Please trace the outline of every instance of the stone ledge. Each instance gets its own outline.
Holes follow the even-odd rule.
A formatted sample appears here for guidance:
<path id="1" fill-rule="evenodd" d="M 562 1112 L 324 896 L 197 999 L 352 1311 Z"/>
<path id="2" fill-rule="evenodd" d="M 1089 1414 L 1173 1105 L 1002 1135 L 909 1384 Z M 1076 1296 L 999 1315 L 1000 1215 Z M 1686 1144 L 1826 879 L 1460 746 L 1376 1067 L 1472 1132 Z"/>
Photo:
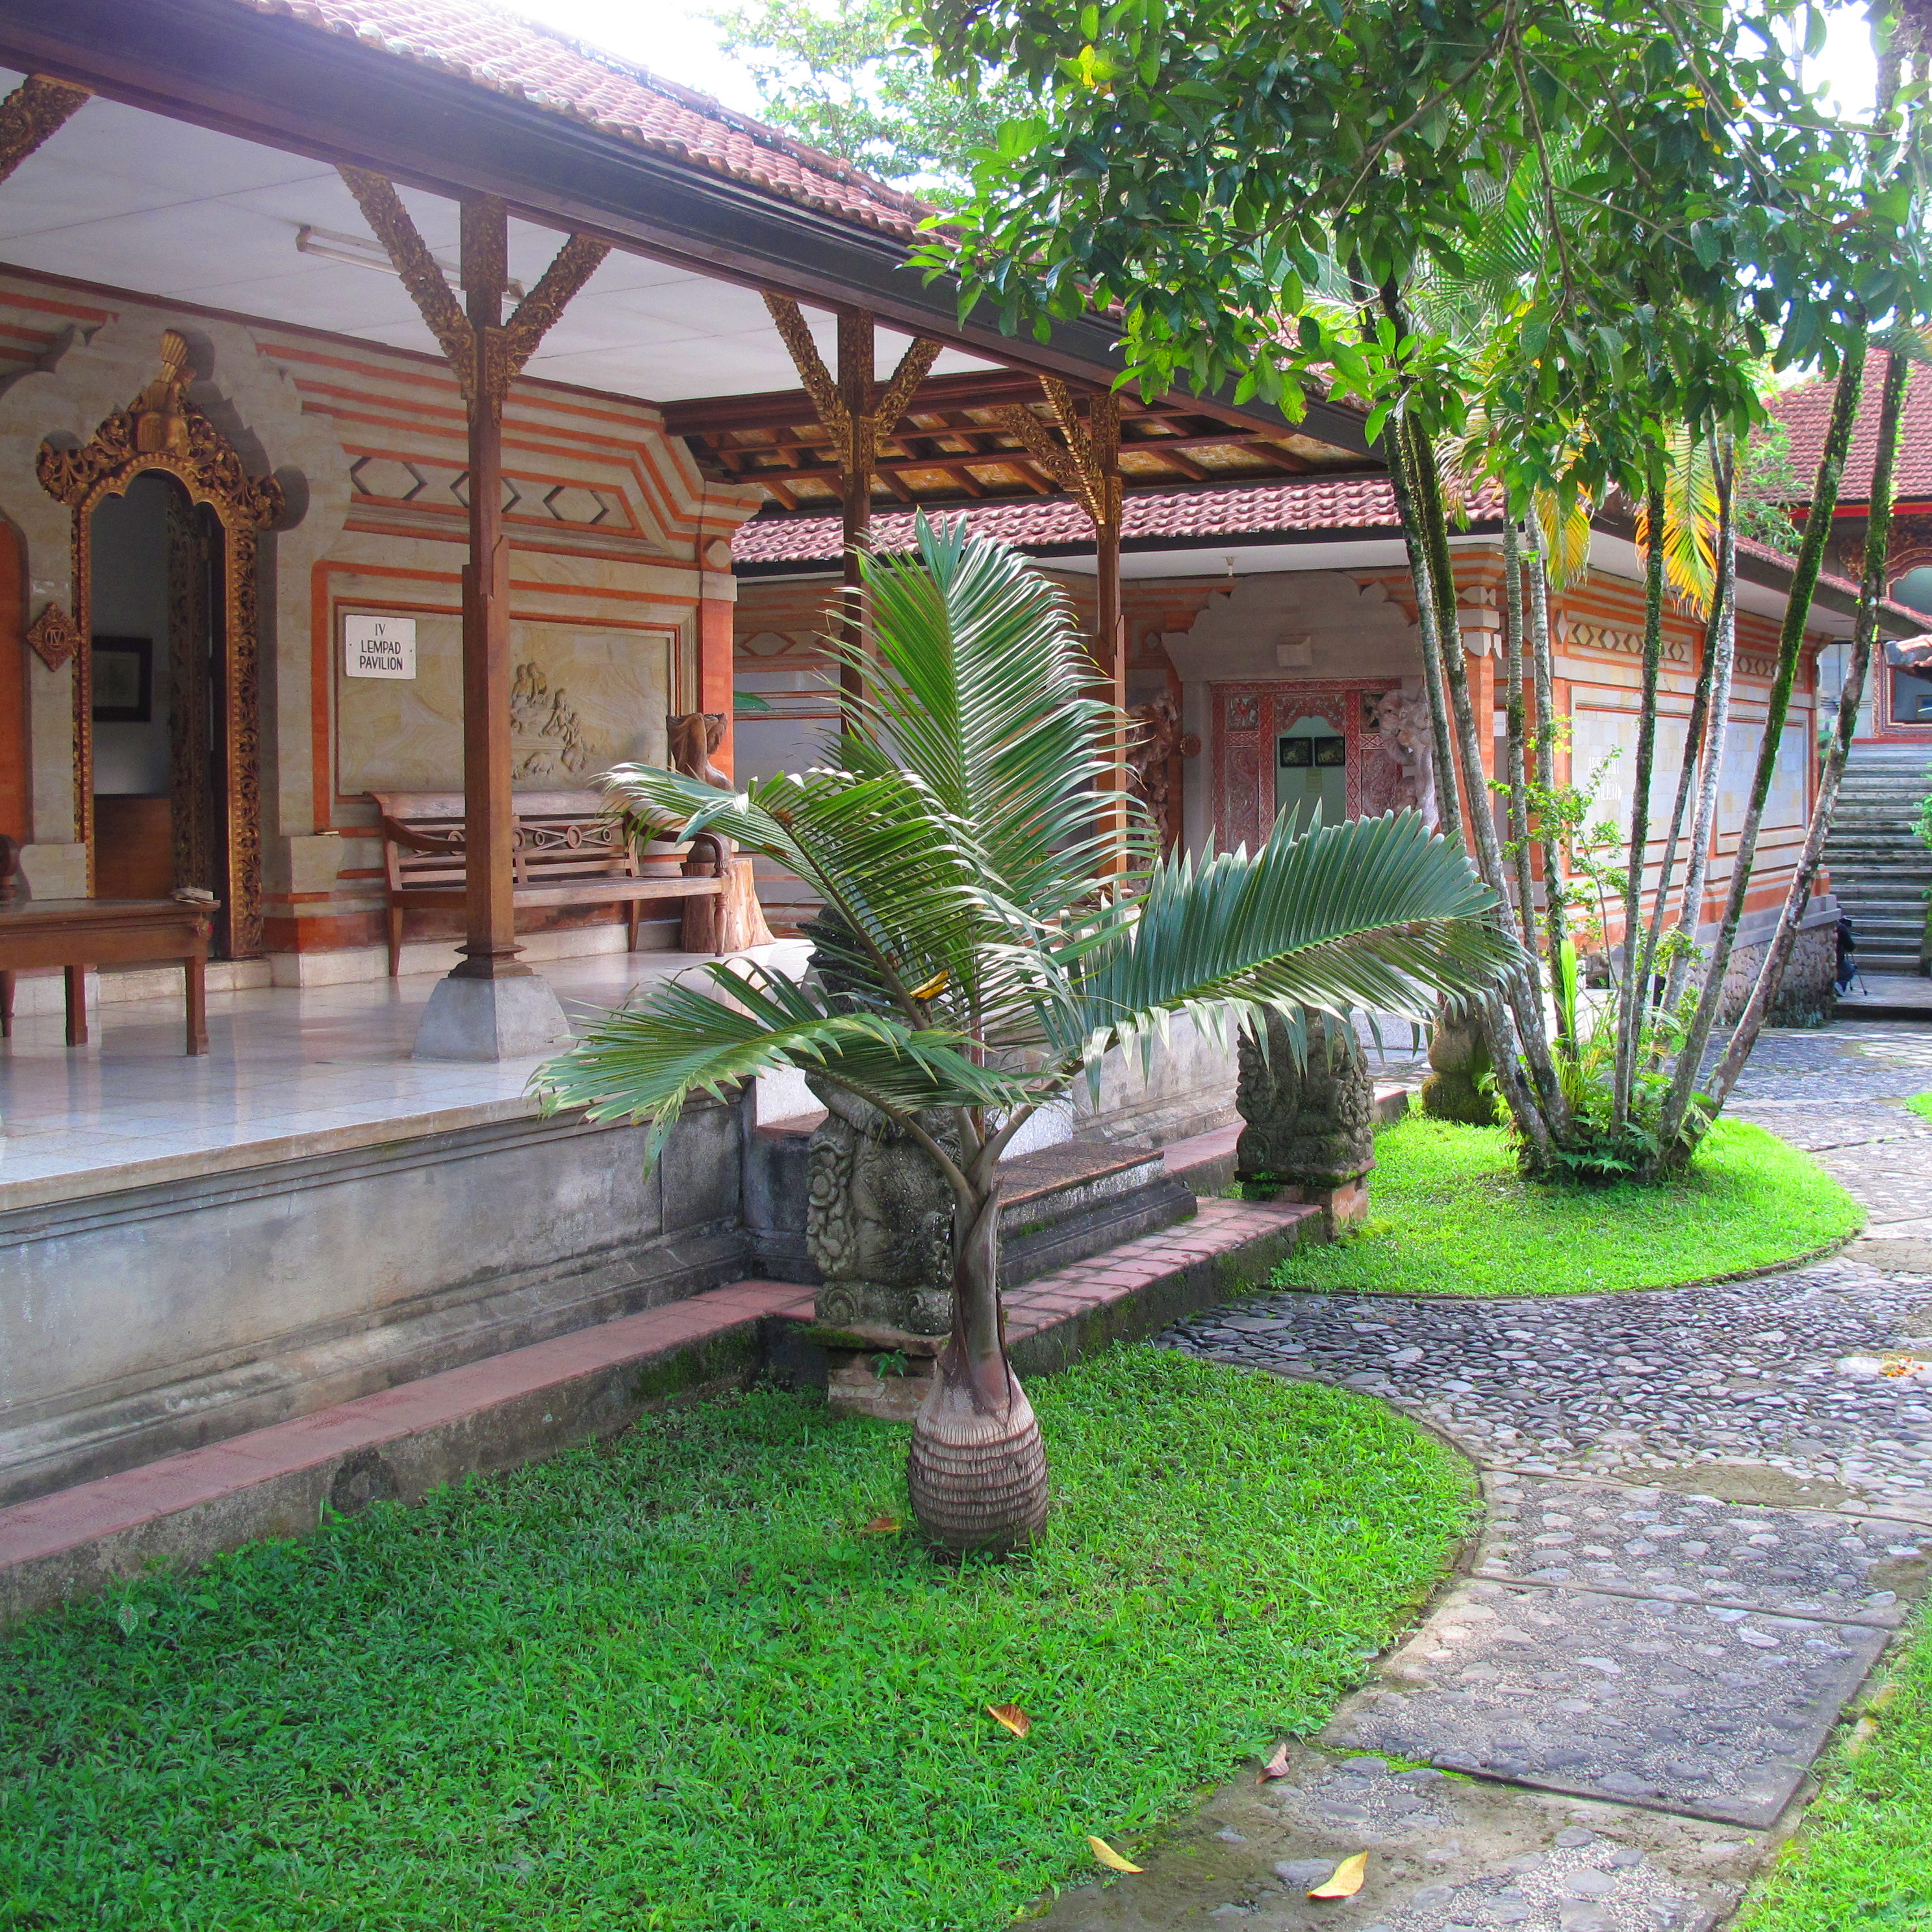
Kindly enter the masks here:
<path id="1" fill-rule="evenodd" d="M 814 1314 L 810 1288 L 756 1279 L 737 1282 L 28 1501 L 0 1510 L 0 1624 L 159 1564 L 186 1567 L 256 1539 L 310 1534 L 327 1506 L 348 1511 L 377 1496 L 412 1501 L 469 1473 L 508 1468 L 622 1428 L 663 1402 L 740 1387 L 760 1371 L 800 1382 L 824 1380 L 826 1358 L 805 1338 Z M 1311 1207 L 1205 1199 L 1196 1216 L 1008 1291 L 1009 1346 L 1022 1375 L 1054 1372 L 1108 1343 L 1144 1337 L 1191 1313 L 1250 1289 L 1302 1241 L 1321 1238 L 1321 1210 Z"/>
<path id="2" fill-rule="evenodd" d="M 503 1354 L 0 1510 L 0 1622 L 93 1589 L 158 1562 L 187 1566 L 254 1539 L 308 1534 L 345 1478 L 361 1491 L 413 1500 L 468 1473 L 507 1468 L 620 1427 L 670 1396 L 701 1394 L 742 1383 L 760 1364 L 762 1324 L 774 1316 L 810 1313 L 810 1295 L 790 1284 L 744 1281 Z"/>

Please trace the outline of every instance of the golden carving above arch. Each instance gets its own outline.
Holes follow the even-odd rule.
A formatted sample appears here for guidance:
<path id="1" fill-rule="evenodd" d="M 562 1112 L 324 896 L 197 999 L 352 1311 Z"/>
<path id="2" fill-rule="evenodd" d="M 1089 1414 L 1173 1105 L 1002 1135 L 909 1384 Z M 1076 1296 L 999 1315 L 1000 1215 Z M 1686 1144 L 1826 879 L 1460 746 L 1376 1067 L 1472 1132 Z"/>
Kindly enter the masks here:
<path id="1" fill-rule="evenodd" d="M 162 370 L 127 407 L 105 418 L 88 444 L 68 450 L 44 442 L 37 458 L 37 473 L 42 486 L 56 501 L 90 511 L 103 496 L 121 494 L 136 475 L 161 470 L 177 477 L 195 501 L 208 502 L 226 525 L 258 532 L 279 518 L 285 507 L 283 488 L 274 478 L 248 476 L 238 453 L 208 418 L 188 399 L 187 391 L 194 376 L 185 340 L 171 329 L 162 336 Z"/>
<path id="2" fill-rule="evenodd" d="M 92 514 L 104 497 L 124 494 L 134 480 L 148 472 L 172 476 L 194 504 L 207 504 L 222 526 L 221 744 L 211 748 L 226 779 L 220 880 L 178 880 L 177 884 L 212 886 L 222 901 L 223 950 L 232 958 L 259 952 L 261 932 L 261 839 L 257 549 L 260 535 L 283 514 L 285 493 L 274 477 L 251 477 L 232 444 L 188 396 L 195 376 L 186 339 L 171 329 L 161 337 L 160 371 L 126 406 L 104 418 L 89 442 L 73 449 L 44 442 L 37 456 L 37 477 L 49 494 L 73 510 L 73 622 L 78 642 L 91 638 Z M 88 848 L 91 880 L 94 857 L 92 687 L 91 651 L 76 652 L 74 724 L 76 838 Z"/>

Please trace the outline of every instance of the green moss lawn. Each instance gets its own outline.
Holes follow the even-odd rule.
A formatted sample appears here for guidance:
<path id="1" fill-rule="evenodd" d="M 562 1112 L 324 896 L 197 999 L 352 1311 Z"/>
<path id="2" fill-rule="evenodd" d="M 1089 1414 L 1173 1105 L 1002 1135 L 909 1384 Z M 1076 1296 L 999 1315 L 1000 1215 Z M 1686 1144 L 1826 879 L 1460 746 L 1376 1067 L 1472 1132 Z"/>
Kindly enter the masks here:
<path id="1" fill-rule="evenodd" d="M 259 1544 L 186 1580 L 152 1577 L 0 1636 L 0 1925 L 14 1932 L 962 1932 L 1000 1927 L 1046 1887 L 1093 1871 L 1086 1833 L 1127 1850 L 1282 1731 L 1313 1728 L 1431 1586 L 1473 1510 L 1463 1466 L 1378 1402 L 1137 1346 L 1034 1384 L 1059 1502 L 1046 1543 L 1028 1561 L 941 1568 L 903 1533 L 867 1533 L 874 1518 L 904 1515 L 902 1430 L 830 1417 L 818 1400 L 766 1392 L 651 1418 L 612 1442 L 404 1508 L 382 1505 L 303 1544 Z M 1035 1720 L 1024 1740 L 1001 1730 L 982 1707 L 1013 1702 Z"/>
<path id="2" fill-rule="evenodd" d="M 1823 1792 L 1739 1916 L 1737 1932 L 1921 1932 L 1932 1926 L 1932 1629 L 1922 1616 L 1918 1634 L 1898 1671 L 1865 1707 L 1867 1713 L 1828 1762 Z"/>
<path id="3" fill-rule="evenodd" d="M 1414 1114 L 1378 1133 L 1366 1229 L 1336 1245 L 1300 1248 L 1275 1273 L 1276 1286 L 1324 1292 L 1478 1295 L 1570 1294 L 1672 1286 L 1769 1267 L 1816 1251 L 1857 1231 L 1864 1217 L 1851 1196 L 1808 1156 L 1748 1122 L 1720 1120 L 1681 1184 L 1659 1188 L 1526 1183 L 1518 1177 L 1503 1130 L 1463 1127 Z"/>

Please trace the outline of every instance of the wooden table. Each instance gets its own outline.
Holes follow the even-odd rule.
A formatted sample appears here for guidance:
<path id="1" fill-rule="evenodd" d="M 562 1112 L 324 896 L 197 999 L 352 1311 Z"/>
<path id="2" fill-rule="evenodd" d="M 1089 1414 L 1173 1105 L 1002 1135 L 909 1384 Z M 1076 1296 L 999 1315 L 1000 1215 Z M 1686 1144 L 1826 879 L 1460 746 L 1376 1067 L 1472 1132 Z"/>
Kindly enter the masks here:
<path id="1" fill-rule="evenodd" d="M 20 969 L 58 965 L 64 969 L 68 1045 L 86 1044 L 88 1036 L 85 994 L 85 971 L 102 964 L 180 961 L 184 970 L 187 1054 L 194 1056 L 208 1052 L 204 970 L 212 927 L 212 905 L 175 901 L 84 898 L 14 902 L 0 904 L 0 1037 L 11 1035 L 15 974 Z"/>

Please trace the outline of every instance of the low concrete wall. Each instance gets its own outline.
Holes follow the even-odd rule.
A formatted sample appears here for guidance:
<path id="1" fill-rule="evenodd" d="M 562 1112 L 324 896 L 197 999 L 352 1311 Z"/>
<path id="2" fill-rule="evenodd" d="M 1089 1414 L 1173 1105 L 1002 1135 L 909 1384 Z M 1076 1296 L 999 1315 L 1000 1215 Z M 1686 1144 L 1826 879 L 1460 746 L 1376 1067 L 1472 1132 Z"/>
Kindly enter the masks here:
<path id="1" fill-rule="evenodd" d="M 708 1102 L 691 1108 L 651 1174 L 644 1172 L 644 1130 L 519 1117 L 0 1214 L 0 1503 L 16 1502 L 711 1288 L 748 1272 L 741 1198 L 741 1109 Z"/>

